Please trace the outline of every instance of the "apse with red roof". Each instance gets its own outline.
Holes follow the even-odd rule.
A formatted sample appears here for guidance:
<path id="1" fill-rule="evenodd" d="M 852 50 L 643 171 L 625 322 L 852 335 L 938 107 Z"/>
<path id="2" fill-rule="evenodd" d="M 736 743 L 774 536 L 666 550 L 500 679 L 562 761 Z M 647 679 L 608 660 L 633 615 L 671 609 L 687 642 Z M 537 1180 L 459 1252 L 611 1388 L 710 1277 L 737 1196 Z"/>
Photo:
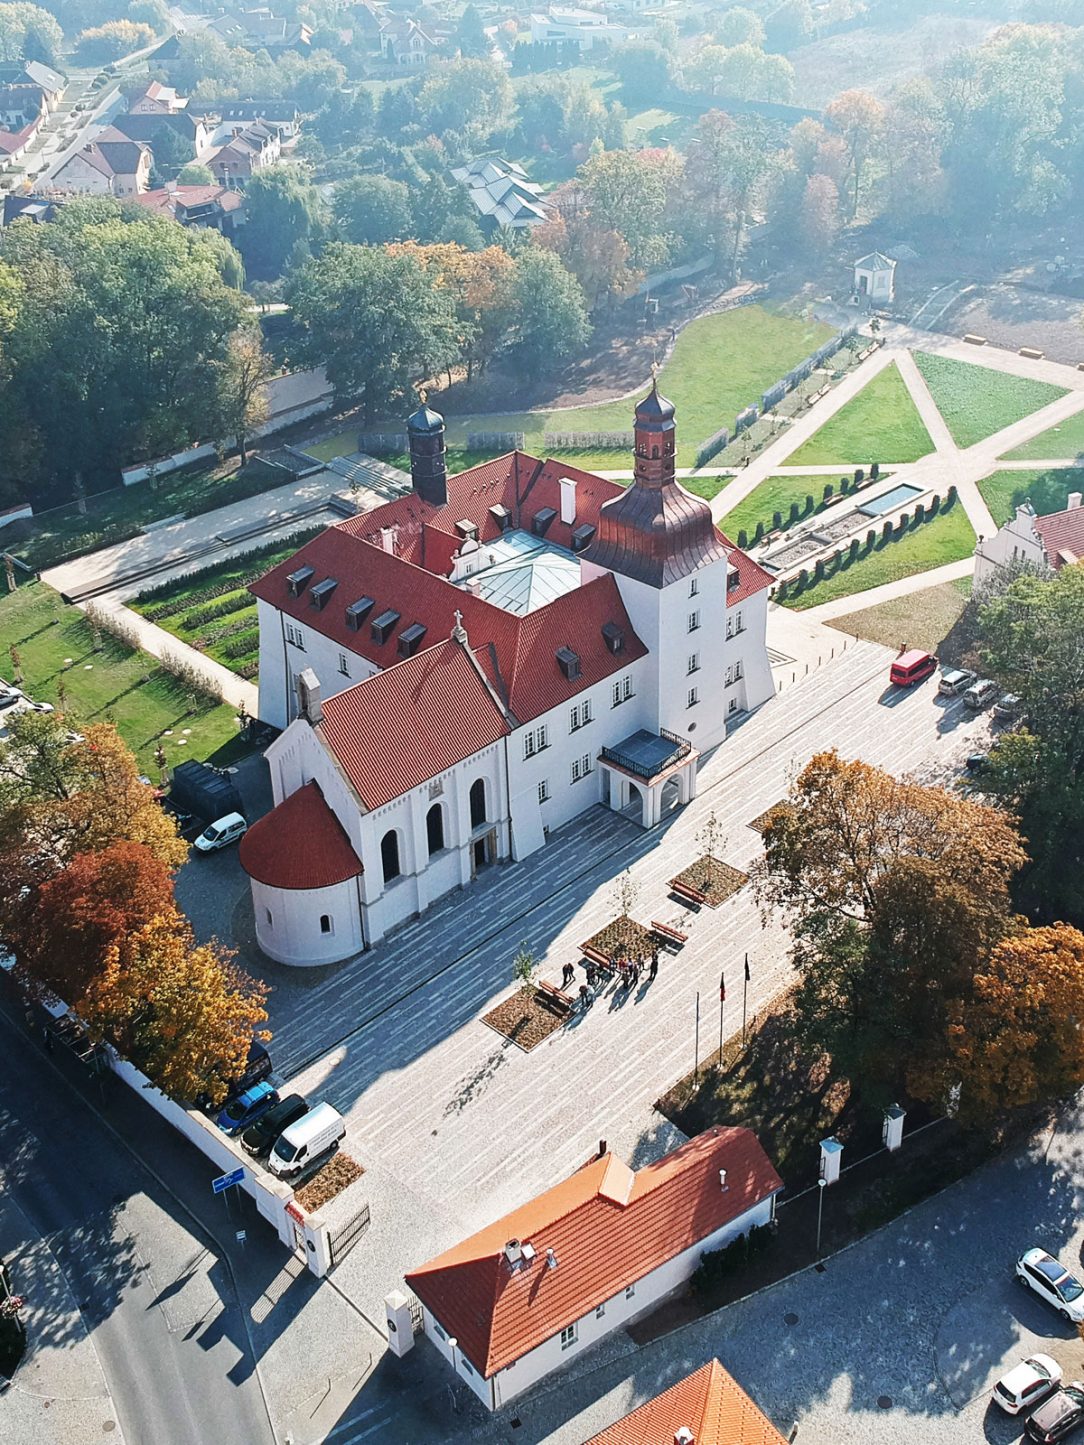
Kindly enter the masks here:
<path id="1" fill-rule="evenodd" d="M 521 861 L 543 847 L 550 832 L 600 804 L 649 829 L 692 799 L 701 760 L 725 740 L 728 722 L 772 696 L 772 682 L 764 639 L 769 576 L 716 529 L 708 504 L 677 481 L 675 408 L 654 387 L 635 409 L 635 480 L 627 487 L 565 464 L 514 452 L 454 476 L 447 476 L 443 418 L 424 401 L 408 420 L 412 488 L 392 501 L 329 528 L 253 584 L 260 624 L 259 717 L 284 731 L 267 752 L 276 807 L 261 830 L 259 865 L 250 868 L 259 946 L 280 962 L 305 965 L 350 957 L 500 862 Z M 266 856 L 315 846 L 322 854 L 330 834 L 325 815 L 335 820 L 358 865 L 351 876 L 317 886 L 292 886 L 294 860 Z M 303 821 L 283 811 L 293 794 L 314 787 Z"/>

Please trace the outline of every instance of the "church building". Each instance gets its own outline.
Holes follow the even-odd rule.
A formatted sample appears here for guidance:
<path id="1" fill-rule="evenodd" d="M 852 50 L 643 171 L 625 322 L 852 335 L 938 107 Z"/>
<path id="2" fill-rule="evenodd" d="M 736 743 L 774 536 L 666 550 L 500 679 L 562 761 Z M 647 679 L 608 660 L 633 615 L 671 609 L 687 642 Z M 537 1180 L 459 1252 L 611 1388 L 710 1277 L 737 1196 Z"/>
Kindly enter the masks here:
<path id="1" fill-rule="evenodd" d="M 260 719 L 283 730 L 266 752 L 276 807 L 248 831 L 240 859 L 251 880 L 258 943 L 271 958 L 292 965 L 323 965 L 355 954 L 497 862 L 523 859 L 544 846 L 549 833 L 599 803 L 650 827 L 695 796 L 698 761 L 725 740 L 728 722 L 762 704 L 774 691 L 765 640 L 769 574 L 728 541 L 713 523 L 710 506 L 677 483 L 674 407 L 653 388 L 635 410 L 635 478 L 628 488 L 561 463 L 515 452 L 448 477 L 442 418 L 423 404 L 408 421 L 413 491 L 323 532 L 252 585 L 260 618 Z"/>

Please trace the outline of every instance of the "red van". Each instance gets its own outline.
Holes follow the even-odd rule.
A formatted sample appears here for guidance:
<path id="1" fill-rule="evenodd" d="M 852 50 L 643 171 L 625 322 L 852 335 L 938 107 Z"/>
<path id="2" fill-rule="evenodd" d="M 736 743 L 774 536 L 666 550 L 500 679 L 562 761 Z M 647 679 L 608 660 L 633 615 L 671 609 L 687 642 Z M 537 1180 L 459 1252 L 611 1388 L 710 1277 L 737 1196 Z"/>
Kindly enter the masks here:
<path id="1" fill-rule="evenodd" d="M 938 657 L 925 651 L 915 649 L 901 653 L 891 665 L 890 680 L 892 684 L 904 687 L 912 686 L 925 680 L 938 669 Z"/>

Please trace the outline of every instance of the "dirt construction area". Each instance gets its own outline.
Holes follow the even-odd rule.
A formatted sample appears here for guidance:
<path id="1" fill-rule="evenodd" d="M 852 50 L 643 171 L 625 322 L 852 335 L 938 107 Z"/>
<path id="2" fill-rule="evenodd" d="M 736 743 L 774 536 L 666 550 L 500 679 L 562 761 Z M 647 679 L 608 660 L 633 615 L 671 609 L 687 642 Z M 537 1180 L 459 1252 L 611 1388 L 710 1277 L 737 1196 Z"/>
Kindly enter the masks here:
<path id="1" fill-rule="evenodd" d="M 1033 347 L 1043 352 L 1048 359 L 1074 365 L 1084 360 L 1084 327 L 1081 320 L 1084 303 L 1081 298 L 1041 291 L 1006 280 L 983 286 L 969 288 L 936 324 L 939 330 L 957 336 L 972 334 L 986 337 L 990 344 L 1016 351 L 1023 347 Z"/>

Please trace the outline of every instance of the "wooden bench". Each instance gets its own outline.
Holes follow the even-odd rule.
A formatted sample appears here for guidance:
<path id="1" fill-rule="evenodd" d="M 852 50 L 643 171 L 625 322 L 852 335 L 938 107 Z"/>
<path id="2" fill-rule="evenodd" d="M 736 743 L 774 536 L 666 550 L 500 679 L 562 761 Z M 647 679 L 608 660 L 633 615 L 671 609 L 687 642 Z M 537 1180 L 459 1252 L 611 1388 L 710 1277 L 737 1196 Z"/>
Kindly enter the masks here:
<path id="1" fill-rule="evenodd" d="M 706 902 L 707 896 L 703 892 L 674 879 L 669 886 L 672 892 L 682 899 L 701 905 Z"/>
<path id="2" fill-rule="evenodd" d="M 688 935 L 671 925 L 659 920 L 652 920 L 650 925 L 654 934 L 664 942 L 673 943 L 680 947 L 688 941 Z"/>
<path id="3" fill-rule="evenodd" d="M 593 947 L 585 945 L 581 947 L 580 951 L 583 956 L 595 964 L 607 970 L 612 971 L 613 965 L 612 959 Z"/>
<path id="4" fill-rule="evenodd" d="M 573 1007 L 573 999 L 562 990 L 544 981 L 536 983 L 536 994 L 542 1004 L 561 1017 L 569 1017 Z"/>

